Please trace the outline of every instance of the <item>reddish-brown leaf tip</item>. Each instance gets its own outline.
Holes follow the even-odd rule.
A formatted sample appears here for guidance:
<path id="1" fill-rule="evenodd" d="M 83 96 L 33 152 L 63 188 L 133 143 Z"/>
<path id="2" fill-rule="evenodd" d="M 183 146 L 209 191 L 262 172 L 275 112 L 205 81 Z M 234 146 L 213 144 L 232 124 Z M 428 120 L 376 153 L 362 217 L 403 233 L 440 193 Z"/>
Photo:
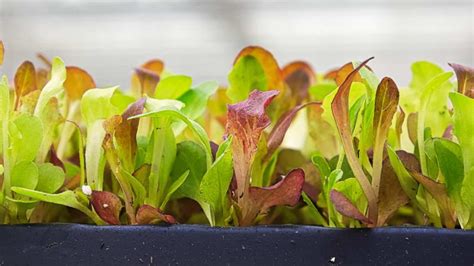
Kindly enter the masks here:
<path id="1" fill-rule="evenodd" d="M 122 208 L 122 203 L 118 196 L 113 193 L 105 191 L 93 191 L 91 197 L 91 202 L 93 207 L 96 212 L 103 220 L 109 224 L 114 225 L 119 225 L 120 223 L 119 215 Z"/>
<path id="2" fill-rule="evenodd" d="M 471 98 L 474 98 L 474 68 L 453 63 L 449 63 L 448 65 L 453 69 L 456 75 L 458 84 L 458 92 L 467 96 Z"/>
<path id="3" fill-rule="evenodd" d="M 177 223 L 174 217 L 170 215 L 162 213 L 161 210 L 145 204 L 140 207 L 137 212 L 136 216 L 136 220 L 138 224 L 152 224 L 157 223 L 161 221 L 163 221 L 167 223 L 173 224 Z"/>
<path id="4" fill-rule="evenodd" d="M 250 195 L 256 205 L 261 207 L 261 209 L 266 209 L 274 206 L 281 205 L 287 205 L 292 206 L 296 205 L 300 198 L 304 183 L 305 178 L 305 174 L 303 170 L 299 168 L 297 168 L 288 173 L 285 178 L 273 185 L 269 187 L 265 187 L 261 188 L 257 187 L 250 187 Z"/>
<path id="5" fill-rule="evenodd" d="M 369 225 L 373 224 L 369 218 L 362 214 L 344 194 L 334 189 L 332 189 L 330 193 L 330 198 L 333 203 L 333 204 L 337 211 L 345 216 L 358 220 L 364 223 L 365 224 Z"/>
<path id="6" fill-rule="evenodd" d="M 0 65 L 2 65 L 4 60 L 4 45 L 2 41 L 0 39 Z"/>
<path id="7" fill-rule="evenodd" d="M 227 134 L 233 135 L 243 144 L 245 150 L 256 147 L 261 133 L 270 123 L 270 118 L 266 115 L 265 110 L 272 100 L 272 99 L 278 95 L 278 91 L 274 90 L 268 91 L 263 91 L 253 90 L 248 99 L 242 102 L 231 105 L 228 105 L 228 116 L 226 130 Z"/>
<path id="8" fill-rule="evenodd" d="M 20 103 L 20 99 L 24 96 L 33 91 L 36 90 L 36 71 L 34 66 L 32 62 L 28 61 L 24 61 L 18 68 L 16 72 L 14 77 L 15 93 L 15 109 L 18 109 Z"/>
<path id="9" fill-rule="evenodd" d="M 64 87 L 68 96 L 68 99 L 72 101 L 76 100 L 80 100 L 83 94 L 88 90 L 97 87 L 92 77 L 88 72 L 81 68 L 74 66 L 66 66 L 66 79 L 64 83 Z"/>

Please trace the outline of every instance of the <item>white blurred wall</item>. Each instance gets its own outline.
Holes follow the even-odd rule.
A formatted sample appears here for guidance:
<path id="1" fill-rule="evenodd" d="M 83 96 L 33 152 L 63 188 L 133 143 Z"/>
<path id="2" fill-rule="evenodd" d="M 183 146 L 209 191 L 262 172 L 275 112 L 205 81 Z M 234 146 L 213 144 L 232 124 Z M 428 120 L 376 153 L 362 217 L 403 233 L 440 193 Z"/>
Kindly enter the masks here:
<path id="1" fill-rule="evenodd" d="M 474 66 L 474 5 L 472 0 L 374 0 L 352 1 L 346 0 L 292 1 L 210 0 L 204 1 L 182 0 L 175 1 L 127 0 L 118 1 L 102 0 L 0 0 L 0 37 L 6 45 L 6 59 L 2 70 L 11 77 L 19 64 L 25 59 L 36 60 L 35 53 L 41 52 L 50 57 L 58 54 L 69 64 L 81 66 L 89 71 L 101 86 L 120 84 L 124 89 L 128 87 L 130 74 L 133 68 L 148 59 L 155 57 L 163 59 L 174 72 L 192 75 L 197 82 L 214 79 L 226 84 L 226 77 L 235 56 L 242 47 L 251 44 L 261 45 L 273 52 L 281 65 L 295 59 L 306 59 L 320 72 L 353 60 L 361 60 L 371 56 L 377 57 L 370 66 L 380 75 L 392 76 L 401 85 L 406 85 L 410 78 L 410 62 L 417 60 L 428 60 L 436 62 L 447 69 L 447 62 L 456 62 Z"/>

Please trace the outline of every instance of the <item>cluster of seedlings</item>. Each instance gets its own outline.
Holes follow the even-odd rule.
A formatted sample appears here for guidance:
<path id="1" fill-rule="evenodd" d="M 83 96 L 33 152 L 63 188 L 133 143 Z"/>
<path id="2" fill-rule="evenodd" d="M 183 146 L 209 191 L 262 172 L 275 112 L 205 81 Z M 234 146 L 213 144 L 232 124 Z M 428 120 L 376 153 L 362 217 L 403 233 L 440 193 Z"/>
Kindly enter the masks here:
<path id="1" fill-rule="evenodd" d="M 368 64 L 372 58 L 359 62 L 350 62 L 326 73 L 315 72 L 305 61 L 295 61 L 281 67 L 270 52 L 261 47 L 249 46 L 238 53 L 228 76 L 228 86 L 220 86 L 215 81 L 194 85 L 190 76 L 174 74 L 158 59 L 151 60 L 133 70 L 130 88 L 97 88 L 93 78 L 82 68 L 66 65 L 58 56 L 50 60 L 41 55 L 41 68 L 28 61 L 22 62 L 11 81 L 4 75 L 0 82 L 0 222 L 5 224 L 58 222 L 108 224 L 207 223 L 213 226 L 247 226 L 257 224 L 311 224 L 335 227 L 370 227 L 407 224 L 470 229 L 474 228 L 474 68 L 449 63 L 455 74 L 427 61 L 415 62 L 411 67 L 412 79 L 408 87 L 400 88 L 390 77 L 378 78 Z M 0 41 L 0 66 L 3 62 L 4 48 Z"/>

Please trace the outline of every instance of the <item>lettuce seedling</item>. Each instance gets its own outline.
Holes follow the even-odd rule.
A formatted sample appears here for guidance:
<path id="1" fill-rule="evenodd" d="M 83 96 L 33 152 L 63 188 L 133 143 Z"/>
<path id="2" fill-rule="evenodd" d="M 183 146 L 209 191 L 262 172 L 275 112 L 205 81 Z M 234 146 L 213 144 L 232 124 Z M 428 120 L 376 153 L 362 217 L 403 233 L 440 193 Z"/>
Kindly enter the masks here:
<path id="1" fill-rule="evenodd" d="M 236 186 L 233 192 L 238 208 L 239 225 L 244 226 L 251 224 L 258 214 L 272 206 L 281 205 L 295 205 L 299 199 L 302 189 L 304 181 L 304 172 L 300 169 L 292 171 L 282 180 L 273 186 L 264 188 L 254 187 L 250 186 L 251 178 L 251 168 L 253 164 L 263 130 L 270 124 L 270 119 L 265 113 L 266 108 L 278 93 L 277 91 L 269 91 L 265 92 L 253 91 L 247 100 L 228 107 L 228 115 L 226 131 L 228 135 L 233 137 L 232 146 Z"/>
<path id="2" fill-rule="evenodd" d="M 79 67 L 65 65 L 60 58 L 49 59 L 39 55 L 46 68 L 36 67 L 29 60 L 20 64 L 11 83 L 4 76 L 0 81 L 0 142 L 1 162 L 0 218 L 3 223 L 51 222 L 89 222 L 112 225 L 186 221 L 192 223 L 208 221 L 211 226 L 248 225 L 252 224 L 310 222 L 333 227 L 370 227 L 408 223 L 472 229 L 474 224 L 474 159 L 473 152 L 474 70 L 470 67 L 450 63 L 457 77 L 457 90 L 451 82 L 453 74 L 432 63 L 422 61 L 412 64 L 413 77 L 408 87 L 400 89 L 390 77 L 379 79 L 367 65 L 370 60 L 346 64 L 325 74 L 316 73 L 306 61 L 295 61 L 280 67 L 274 56 L 262 47 L 250 46 L 239 51 L 228 76 L 229 88 L 220 87 L 213 81 L 193 86 L 191 77 L 169 72 L 161 60 L 153 59 L 136 68 L 132 75 L 130 95 L 116 87 L 98 89 L 91 75 Z M 304 150 L 288 149 L 292 120 L 303 126 L 297 138 L 306 139 Z M 290 209 L 279 205 L 297 206 L 301 195 L 306 205 Z M 0 66 L 3 61 L 4 49 L 0 40 Z"/>

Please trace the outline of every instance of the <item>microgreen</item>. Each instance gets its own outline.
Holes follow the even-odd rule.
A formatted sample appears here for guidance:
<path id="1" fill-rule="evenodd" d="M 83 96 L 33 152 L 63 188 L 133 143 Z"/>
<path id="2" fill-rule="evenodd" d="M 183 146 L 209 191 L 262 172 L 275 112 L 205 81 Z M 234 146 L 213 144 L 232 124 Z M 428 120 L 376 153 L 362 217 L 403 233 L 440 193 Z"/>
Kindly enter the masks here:
<path id="1" fill-rule="evenodd" d="M 211 81 L 195 84 L 190 76 L 172 73 L 160 59 L 152 59 L 132 70 L 130 91 L 116 86 L 98 89 L 92 76 L 80 67 L 67 65 L 58 57 L 51 59 L 39 56 L 46 68 L 36 66 L 28 60 L 20 64 L 10 83 L 5 75 L 0 81 L 0 163 L 0 222 L 7 223 L 77 222 L 114 225 L 168 223 L 207 223 L 213 226 L 242 226 L 277 223 L 312 223 L 323 226 L 352 228 L 407 224 L 469 229 L 474 228 L 474 127 L 473 68 L 451 63 L 457 82 L 455 87 L 453 73 L 431 62 L 417 61 L 411 67 L 412 80 L 404 88 L 388 77 L 378 78 L 376 70 L 367 66 L 372 58 L 359 62 L 350 62 L 328 72 L 316 72 L 307 61 L 293 61 L 280 67 L 274 55 L 262 47 L 248 46 L 238 53 L 228 73 L 228 86 Z M 4 58 L 4 46 L 0 40 L 0 66 Z"/>

